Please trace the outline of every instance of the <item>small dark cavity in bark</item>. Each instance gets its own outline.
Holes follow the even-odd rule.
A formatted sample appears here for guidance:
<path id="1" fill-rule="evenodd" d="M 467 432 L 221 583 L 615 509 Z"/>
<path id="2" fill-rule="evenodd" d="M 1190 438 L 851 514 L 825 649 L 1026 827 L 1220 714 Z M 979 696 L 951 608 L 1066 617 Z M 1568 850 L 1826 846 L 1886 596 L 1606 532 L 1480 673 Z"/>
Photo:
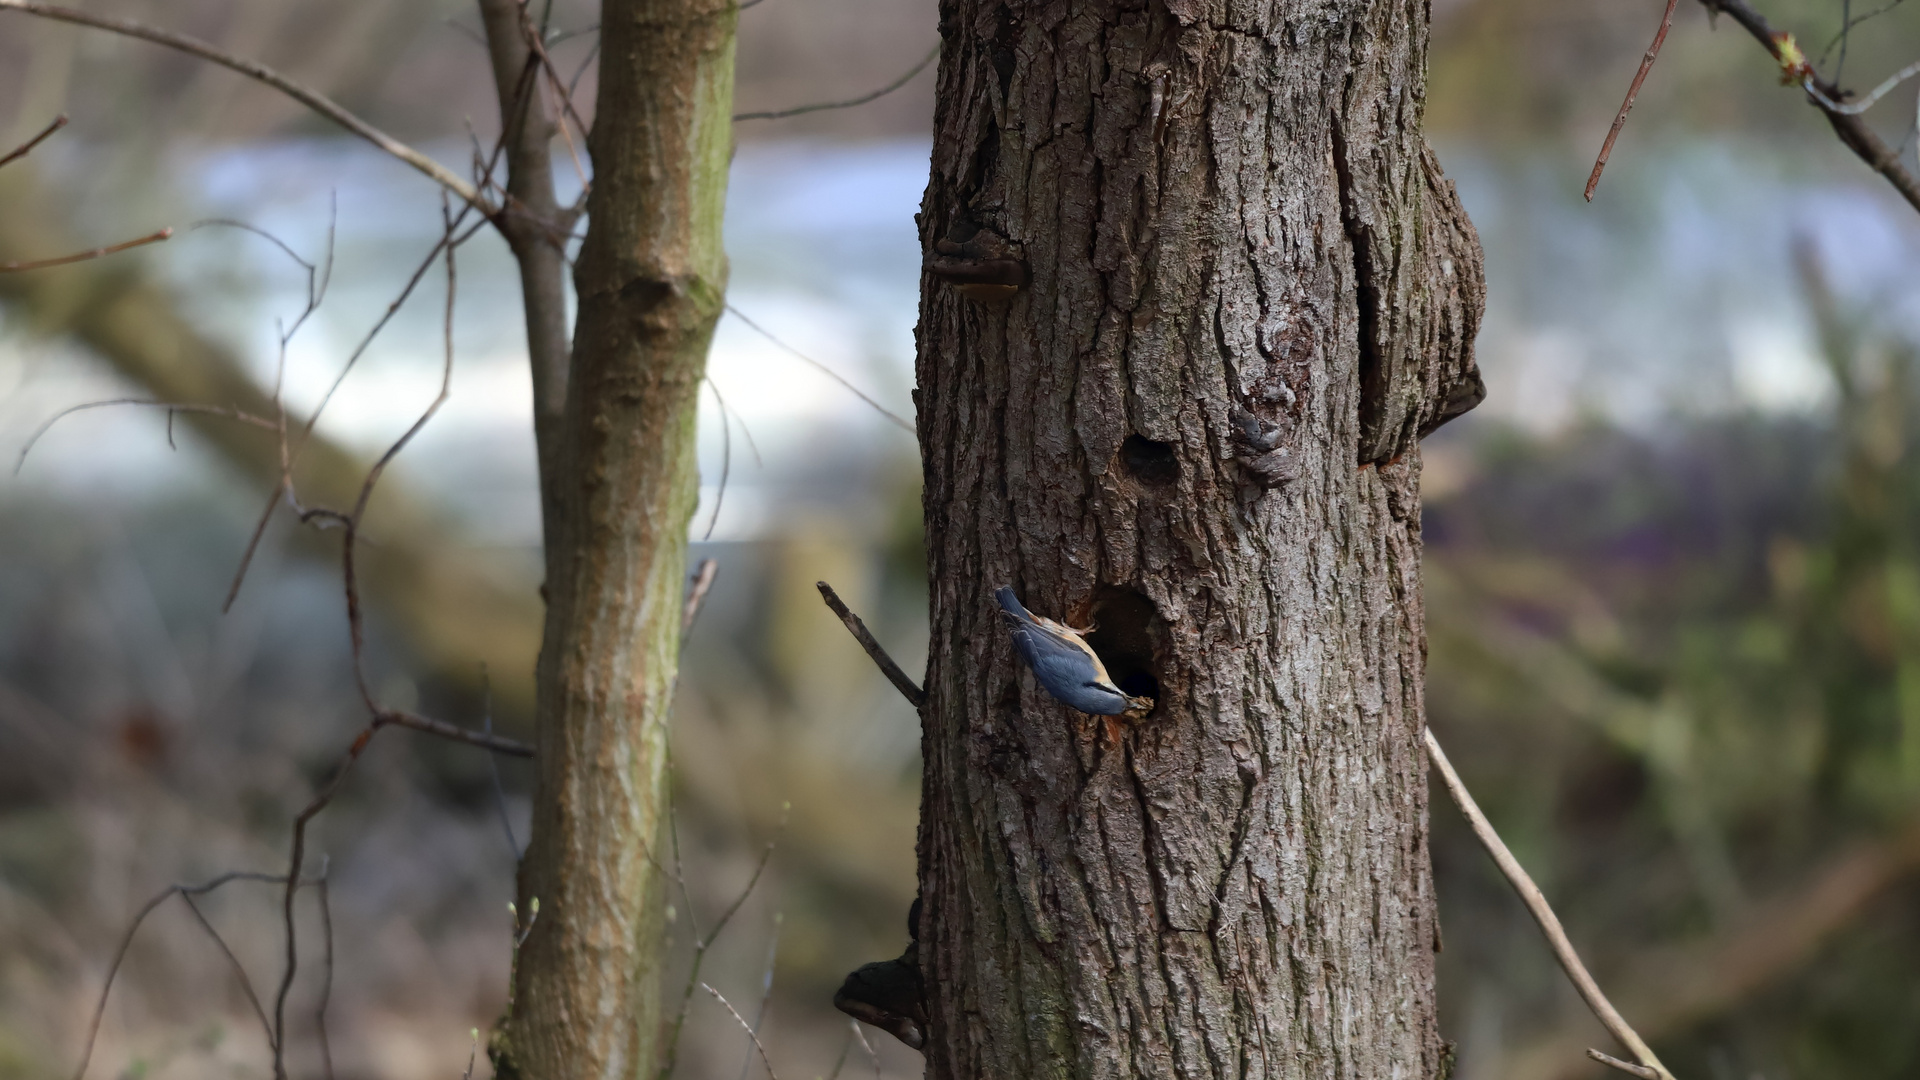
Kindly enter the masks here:
<path id="1" fill-rule="evenodd" d="M 1123 586 L 1101 585 L 1095 591 L 1090 610 L 1093 629 L 1086 639 L 1106 667 L 1116 686 L 1128 695 L 1153 698 L 1158 703 L 1161 697 L 1160 660 L 1166 655 L 1167 625 L 1154 603 L 1139 591 Z"/>
<path id="2" fill-rule="evenodd" d="M 1169 488 L 1177 484 L 1180 474 L 1179 460 L 1173 444 L 1148 439 L 1135 433 L 1127 437 L 1121 444 L 1119 456 L 1127 474 L 1149 489 Z"/>

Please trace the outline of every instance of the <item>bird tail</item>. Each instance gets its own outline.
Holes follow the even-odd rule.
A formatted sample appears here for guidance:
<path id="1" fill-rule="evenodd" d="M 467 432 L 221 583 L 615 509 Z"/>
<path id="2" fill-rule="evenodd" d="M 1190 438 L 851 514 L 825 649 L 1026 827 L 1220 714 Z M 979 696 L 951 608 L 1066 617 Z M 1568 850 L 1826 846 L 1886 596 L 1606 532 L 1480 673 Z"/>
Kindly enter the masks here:
<path id="1" fill-rule="evenodd" d="M 1003 611 L 1023 622 L 1034 623 L 1034 618 L 1028 610 L 1023 606 L 1009 586 L 1000 586 L 995 591 L 995 595 Z"/>

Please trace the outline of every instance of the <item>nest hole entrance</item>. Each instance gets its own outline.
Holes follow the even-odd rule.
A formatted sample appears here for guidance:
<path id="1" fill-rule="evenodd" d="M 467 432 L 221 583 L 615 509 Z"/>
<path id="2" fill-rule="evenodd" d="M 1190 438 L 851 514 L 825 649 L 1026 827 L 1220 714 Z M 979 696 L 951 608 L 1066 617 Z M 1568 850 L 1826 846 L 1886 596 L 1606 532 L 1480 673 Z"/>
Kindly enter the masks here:
<path id="1" fill-rule="evenodd" d="M 1119 454 L 1120 460 L 1128 474 L 1143 484 L 1152 487 L 1167 487 L 1177 483 L 1180 473 L 1179 461 L 1174 446 L 1170 443 L 1155 441 L 1134 433 L 1122 442 Z"/>
<path id="2" fill-rule="evenodd" d="M 1103 585 L 1096 590 L 1090 613 L 1094 628 L 1086 639 L 1099 657 L 1116 685 L 1128 695 L 1148 697 L 1160 702 L 1162 691 L 1157 659 L 1162 654 L 1166 633 L 1165 622 L 1150 599 L 1130 588 Z"/>

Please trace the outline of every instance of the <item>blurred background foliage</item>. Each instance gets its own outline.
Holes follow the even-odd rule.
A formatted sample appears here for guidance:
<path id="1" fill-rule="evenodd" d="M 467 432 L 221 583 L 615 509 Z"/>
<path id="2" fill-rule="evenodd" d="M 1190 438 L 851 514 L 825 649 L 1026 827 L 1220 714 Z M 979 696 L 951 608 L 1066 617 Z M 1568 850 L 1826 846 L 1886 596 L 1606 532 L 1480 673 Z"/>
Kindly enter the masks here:
<path id="1" fill-rule="evenodd" d="M 1838 144 L 1750 40 L 1684 5 L 1592 206 L 1576 194 L 1659 14 L 1660 4 L 1440 0 L 1435 21 L 1429 124 L 1487 245 L 1491 303 L 1479 349 L 1492 397 L 1424 445 L 1431 721 L 1495 822 L 1545 889 L 1615 1000 L 1687 1080 L 1920 1076 L 1920 298 L 1920 222 Z M 60 421 L 0 496 L 0 1080 L 68 1075 L 127 919 L 160 888 L 233 869 L 280 870 L 290 822 L 357 729 L 333 537 L 276 525 L 230 615 L 219 609 L 276 464 L 271 438 L 229 425 L 105 408 Z M 926 650 L 917 473 L 911 441 L 775 346 L 731 321 L 717 339 L 705 429 L 698 554 L 720 560 L 720 578 L 688 647 L 674 734 L 678 963 L 772 857 L 701 968 L 763 1031 L 783 1076 L 918 1075 L 919 1057 L 873 1032 L 874 1060 L 825 1003 L 843 973 L 904 945 L 919 767 L 915 719 L 821 606 L 812 582 L 830 580 L 911 670 Z M 433 190 L 265 90 L 151 46 L 0 13 L 0 141 L 12 145 L 64 110 L 74 125 L 0 178 L 0 260 L 50 255 L 217 215 L 264 226 L 316 263 L 336 220 L 333 290 L 284 360 L 288 403 L 305 412 L 438 234 Z M 384 733 L 313 835 L 327 861 L 335 948 L 328 1020 L 340 1077 L 454 1076 L 503 1004 L 514 850 L 526 837 L 528 770 L 397 731 Z M 530 433 L 514 278 L 489 236 L 463 249 L 455 399 L 384 481 L 368 521 L 369 662 L 387 701 L 524 734 L 539 611 Z M 918 253 L 911 220 L 924 179 L 932 81 L 924 75 L 872 105 L 741 127 L 728 219 L 735 303 L 794 345 L 907 412 Z M 281 365 L 273 324 L 300 311 L 307 273 L 252 236 L 208 227 L 135 255 L 0 281 L 0 449 L 13 454 L 62 407 L 121 396 L 246 403 L 261 412 Z M 87 6 L 195 33 L 286 70 L 459 168 L 491 134 L 491 89 L 468 4 L 361 0 L 100 0 Z M 1443 929 L 1442 1022 L 1467 1079 L 1597 1076 L 1581 1049 L 1607 1045 L 1451 807 L 1431 812 Z M 228 964 L 176 901 L 143 928 L 117 981 L 90 1076 L 260 1075 L 268 1053 Z M 921 57 L 936 35 L 932 0 L 768 0 L 741 14 L 740 108 L 842 99 L 887 83 Z M 331 405 L 298 477 L 309 500 L 340 502 L 437 381 L 439 288 L 430 276 Z M 1779 0 L 1763 8 L 1832 73 L 1844 18 L 1876 13 L 1847 40 L 1844 81 L 1866 87 L 1920 53 L 1920 4 Z M 270 889 L 237 883 L 201 903 L 258 986 L 277 979 L 281 930 Z M 677 1075 L 743 1077 L 763 1071 L 732 1018 L 697 994 Z M 590 104 L 593 4 L 556 0 L 552 52 Z M 295 1019 L 291 1061 L 299 1076 L 321 1070 L 311 1020 Z M 1897 145 L 1915 120 L 1905 94 L 1870 115 Z M 306 965 L 291 1010 L 311 1018 L 322 983 Z M 308 956 L 322 939 L 317 906 L 298 913 Z"/>

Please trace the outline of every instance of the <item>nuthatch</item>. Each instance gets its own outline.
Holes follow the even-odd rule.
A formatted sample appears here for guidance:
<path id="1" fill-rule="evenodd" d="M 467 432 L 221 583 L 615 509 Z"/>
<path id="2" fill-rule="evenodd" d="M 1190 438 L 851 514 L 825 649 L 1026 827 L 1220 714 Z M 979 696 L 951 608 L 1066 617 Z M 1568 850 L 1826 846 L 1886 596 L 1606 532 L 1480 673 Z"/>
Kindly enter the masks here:
<path id="1" fill-rule="evenodd" d="M 1091 715 L 1143 715 L 1154 707 L 1153 698 L 1128 696 L 1114 684 L 1100 658 L 1077 631 L 1053 620 L 1033 615 L 1021 604 L 1009 586 L 1001 586 L 995 594 L 1007 620 L 1016 649 L 1047 693 L 1069 706 Z"/>

